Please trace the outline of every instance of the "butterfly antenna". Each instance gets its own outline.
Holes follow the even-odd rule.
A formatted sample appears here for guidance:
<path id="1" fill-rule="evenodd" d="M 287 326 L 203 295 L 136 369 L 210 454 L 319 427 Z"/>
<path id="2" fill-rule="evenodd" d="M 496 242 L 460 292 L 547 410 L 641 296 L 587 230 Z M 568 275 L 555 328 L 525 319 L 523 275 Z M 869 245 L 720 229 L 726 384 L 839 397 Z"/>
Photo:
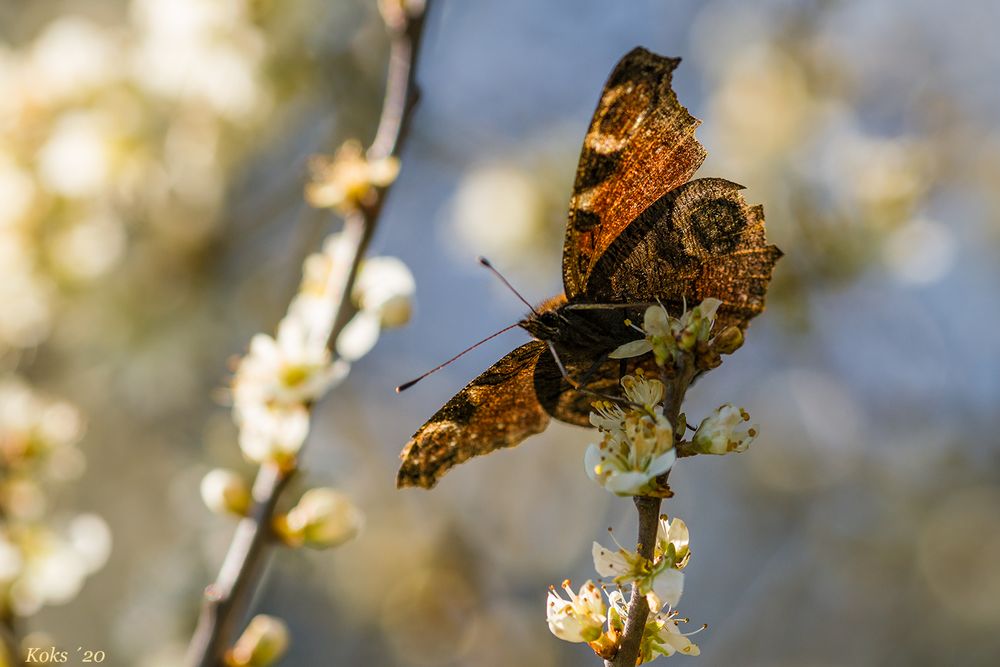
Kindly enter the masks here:
<path id="1" fill-rule="evenodd" d="M 478 257 L 478 262 L 483 266 L 490 270 L 495 276 L 501 280 L 506 287 L 519 299 L 537 316 L 540 314 L 537 311 L 510 283 L 485 257 Z"/>
<path id="2" fill-rule="evenodd" d="M 414 379 L 404 383 L 396 387 L 395 391 L 399 393 L 411 387 L 423 379 L 448 365 L 470 351 L 478 347 L 488 341 L 520 325 L 515 323 L 500 330 L 469 347 L 458 354 Z"/>

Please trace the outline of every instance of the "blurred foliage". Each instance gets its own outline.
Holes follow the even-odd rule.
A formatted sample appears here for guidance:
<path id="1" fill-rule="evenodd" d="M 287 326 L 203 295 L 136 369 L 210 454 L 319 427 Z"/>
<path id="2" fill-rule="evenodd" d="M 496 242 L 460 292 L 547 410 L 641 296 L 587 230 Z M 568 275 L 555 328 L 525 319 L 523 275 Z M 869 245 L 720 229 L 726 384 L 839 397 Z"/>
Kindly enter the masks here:
<path id="1" fill-rule="evenodd" d="M 429 494 L 392 489 L 397 450 L 424 418 L 503 349 L 487 345 L 400 399 L 390 389 L 515 318 L 519 304 L 472 261 L 486 254 L 533 300 L 556 288 L 564 213 L 580 141 L 607 69 L 636 43 L 684 59 L 676 83 L 681 100 L 705 123 L 698 133 L 711 155 L 701 172 L 746 184 L 748 201 L 764 203 L 771 240 L 784 250 L 768 314 L 753 324 L 744 349 L 691 394 L 692 421 L 718 404 L 718 390 L 746 405 L 763 431 L 755 447 L 735 460 L 678 465 L 668 512 L 682 516 L 699 536 L 697 558 L 687 570 L 685 612 L 711 626 L 697 641 L 708 664 L 995 664 L 1000 653 L 1000 525 L 1000 465 L 996 439 L 1000 360 L 988 334 L 1000 321 L 996 297 L 1000 219 L 1000 96 L 996 89 L 995 3 L 983 0 L 948 7 L 926 0 L 631 3 L 611 10 L 606 3 L 444 2 L 434 8 L 421 75 L 424 96 L 376 244 L 413 267 L 420 306 L 410 329 L 388 333 L 317 413 L 304 464 L 350 494 L 368 516 L 363 536 L 334 553 L 282 553 L 255 611 L 284 618 L 293 641 L 285 664 L 472 665 L 577 665 L 587 650 L 553 641 L 544 623 L 544 586 L 574 569 L 585 580 L 593 529 L 607 523 L 630 535 L 631 506 L 610 500 L 586 478 L 580 462 L 590 434 L 559 425 L 516 450 L 464 465 Z M 58 505 L 105 516 L 115 539 L 111 559 L 68 605 L 44 609 L 26 628 L 47 630 L 56 644 L 106 649 L 109 664 L 173 665 L 191 630 L 201 585 L 213 575 L 229 537 L 227 523 L 203 511 L 197 485 L 210 466 L 242 467 L 227 412 L 211 400 L 228 381 L 227 361 L 258 331 L 272 331 L 298 284 L 301 261 L 337 223 L 303 202 L 310 153 L 331 152 L 347 138 L 370 139 L 380 101 L 387 45 L 374 3 L 353 0 L 5 1 L 0 12 L 0 373 L 75 404 L 88 423 L 83 477 L 58 493 Z"/>

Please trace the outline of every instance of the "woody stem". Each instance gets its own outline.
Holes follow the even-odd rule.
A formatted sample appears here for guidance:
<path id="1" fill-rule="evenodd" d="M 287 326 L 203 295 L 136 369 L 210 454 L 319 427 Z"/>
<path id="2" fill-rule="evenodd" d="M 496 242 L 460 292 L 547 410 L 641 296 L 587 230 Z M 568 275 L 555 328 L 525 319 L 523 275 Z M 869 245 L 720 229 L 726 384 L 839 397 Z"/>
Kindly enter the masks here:
<path id="1" fill-rule="evenodd" d="M 633 588 L 623 632 L 618 651 L 612 659 L 605 661 L 605 667 L 634 667 L 638 659 L 643 633 L 650 611 L 646 598 L 638 594 Z M 664 414 L 673 426 L 677 424 L 684 395 L 695 374 L 694 360 L 686 353 L 671 374 L 664 374 L 665 394 L 663 402 Z M 637 544 L 637 554 L 652 561 L 657 534 L 661 497 L 637 496 L 633 498 L 638 512 L 639 526 Z"/>

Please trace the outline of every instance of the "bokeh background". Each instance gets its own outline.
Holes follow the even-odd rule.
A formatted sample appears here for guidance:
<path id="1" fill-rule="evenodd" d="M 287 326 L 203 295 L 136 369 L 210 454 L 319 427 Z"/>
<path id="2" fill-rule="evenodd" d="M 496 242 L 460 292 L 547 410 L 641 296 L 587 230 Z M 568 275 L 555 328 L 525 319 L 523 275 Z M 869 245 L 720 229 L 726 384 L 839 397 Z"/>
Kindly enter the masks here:
<path id="1" fill-rule="evenodd" d="M 763 434 L 743 456 L 682 461 L 670 477 L 677 495 L 665 509 L 687 520 L 694 547 L 681 611 L 710 629 L 699 636 L 703 665 L 996 665 L 1000 659 L 1000 360 L 996 343 L 1000 317 L 1000 62 L 998 2 L 915 0 L 735 1 L 440 0 L 432 7 L 420 66 L 421 102 L 373 250 L 403 258 L 417 278 L 417 312 L 410 327 L 388 333 L 318 409 L 305 460 L 309 483 L 342 487 L 368 515 L 362 537 L 332 552 L 279 552 L 253 609 L 285 618 L 294 638 L 285 665 L 582 665 L 596 662 L 587 648 L 557 641 L 544 626 L 544 595 L 548 584 L 593 577 L 589 545 L 611 525 L 624 543 L 634 536 L 633 508 L 587 480 L 581 463 L 589 432 L 557 424 L 520 447 L 463 465 L 432 492 L 394 490 L 395 455 L 415 428 L 468 379 L 525 338 L 514 331 L 474 351 L 400 397 L 391 388 L 522 316 L 519 302 L 474 261 L 488 255 L 531 301 L 558 293 L 561 235 L 579 146 L 602 84 L 617 58 L 637 44 L 684 59 L 673 83 L 682 102 L 704 122 L 698 134 L 711 156 L 699 173 L 735 179 L 766 209 L 769 237 L 787 253 L 777 268 L 768 310 L 750 329 L 746 346 L 692 389 L 686 411 L 694 418 L 727 401 L 747 406 Z M 387 44 L 375 3 L 361 0 L 5 0 L 0 3 L 0 373 L 6 386 L 0 429 L 51 423 L 52 438 L 79 451 L 46 482 L 47 506 L 25 509 L 68 529 L 60 554 L 25 595 L 44 607 L 26 623 L 62 646 L 106 650 L 110 665 L 175 666 L 194 624 L 200 590 L 217 570 L 233 526 L 203 509 L 196 491 L 203 472 L 220 464 L 244 469 L 221 389 L 253 332 L 272 331 L 299 282 L 301 259 L 340 223 L 302 201 L 308 157 L 372 133 L 381 99 Z M 108 527 L 113 545 L 106 565 L 83 581 L 105 556 Z"/>

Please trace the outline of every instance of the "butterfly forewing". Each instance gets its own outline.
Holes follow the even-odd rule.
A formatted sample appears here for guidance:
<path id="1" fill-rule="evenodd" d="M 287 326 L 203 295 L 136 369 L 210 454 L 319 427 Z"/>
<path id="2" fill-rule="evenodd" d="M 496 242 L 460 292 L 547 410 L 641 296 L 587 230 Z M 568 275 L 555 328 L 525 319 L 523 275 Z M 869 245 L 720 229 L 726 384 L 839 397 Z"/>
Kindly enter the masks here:
<path id="1" fill-rule="evenodd" d="M 566 294 L 571 300 L 583 292 L 589 275 L 603 252 L 640 213 L 664 194 L 688 181 L 704 160 L 705 151 L 693 134 L 699 123 L 679 102 L 671 86 L 672 73 L 681 60 L 662 57 L 642 48 L 635 48 L 620 61 L 608 79 L 584 141 L 571 200 L 563 254 L 563 275 Z"/>
<path id="2" fill-rule="evenodd" d="M 749 206 L 740 194 L 741 186 L 722 179 L 709 178 L 692 181 L 663 196 L 641 214 L 605 251 L 588 278 L 583 297 L 585 301 L 601 302 L 662 301 L 679 311 L 683 303 L 696 304 L 709 297 L 723 300 L 716 326 L 720 329 L 731 324 L 745 328 L 749 320 L 763 310 L 766 291 L 774 264 L 782 254 L 775 246 L 765 243 L 763 208 Z"/>
<path id="3" fill-rule="evenodd" d="M 512 351 L 471 382 L 449 401 L 414 434 L 401 453 L 402 464 L 397 477 L 397 485 L 431 488 L 448 469 L 472 457 L 515 445 L 528 436 L 543 431 L 549 422 L 549 416 L 540 403 L 535 390 L 535 369 L 540 357 L 548 354 L 546 343 L 532 341 Z"/>

